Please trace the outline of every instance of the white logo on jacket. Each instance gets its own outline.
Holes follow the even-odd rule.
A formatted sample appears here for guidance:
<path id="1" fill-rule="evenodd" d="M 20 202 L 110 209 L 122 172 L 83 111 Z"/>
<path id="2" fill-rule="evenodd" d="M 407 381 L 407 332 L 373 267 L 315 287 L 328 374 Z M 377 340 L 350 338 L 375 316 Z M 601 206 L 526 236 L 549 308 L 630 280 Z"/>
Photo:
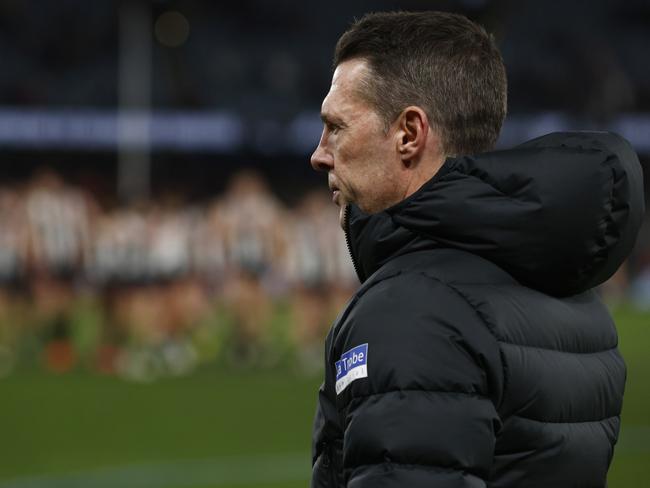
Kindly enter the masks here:
<path id="1" fill-rule="evenodd" d="M 357 346 L 342 354 L 340 360 L 335 362 L 336 374 L 336 382 L 335 387 L 337 395 L 341 393 L 350 383 L 358 379 L 368 377 L 367 369 L 368 347 L 368 342 L 361 345 Z"/>

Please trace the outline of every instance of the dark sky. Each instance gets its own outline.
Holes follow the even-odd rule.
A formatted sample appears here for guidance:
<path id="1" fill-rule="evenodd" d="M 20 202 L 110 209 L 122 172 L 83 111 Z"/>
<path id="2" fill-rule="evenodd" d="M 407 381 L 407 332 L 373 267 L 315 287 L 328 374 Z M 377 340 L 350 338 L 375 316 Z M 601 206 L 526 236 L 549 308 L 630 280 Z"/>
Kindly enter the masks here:
<path id="1" fill-rule="evenodd" d="M 644 61 L 650 49 L 650 3 L 640 0 L 614 1 L 530 2 L 473 0 L 457 1 L 340 1 L 320 2 L 240 0 L 236 2 L 178 1 L 142 2 L 151 9 L 151 25 L 166 11 L 179 11 L 187 20 L 190 34 L 182 45 L 170 48 L 154 38 L 152 46 L 152 100 L 155 108 L 226 109 L 253 116 L 291 117 L 303 109 L 316 109 L 329 84 L 331 53 L 338 36 L 353 19 L 368 11 L 438 9 L 462 12 L 485 25 L 499 39 L 510 77 L 510 113 L 546 110 L 563 110 L 598 118 L 621 112 L 650 110 L 650 64 Z M 119 5 L 116 0 L 59 0 L 55 2 L 4 0 L 0 4 L 0 105 L 47 107 L 114 107 L 118 102 Z"/>

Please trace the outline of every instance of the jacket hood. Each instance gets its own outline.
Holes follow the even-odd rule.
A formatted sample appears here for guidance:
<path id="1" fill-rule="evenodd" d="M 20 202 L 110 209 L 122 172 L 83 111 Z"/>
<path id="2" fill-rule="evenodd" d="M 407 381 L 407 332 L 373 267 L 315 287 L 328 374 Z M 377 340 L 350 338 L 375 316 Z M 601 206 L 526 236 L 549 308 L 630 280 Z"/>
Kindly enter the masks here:
<path id="1" fill-rule="evenodd" d="M 346 233 L 355 267 L 362 282 L 389 260 L 404 253 L 439 247 L 449 247 L 476 254 L 496 264 L 524 285 L 555 296 L 572 295 L 601 284 L 615 272 L 631 251 L 641 224 L 644 210 L 643 175 L 637 156 L 627 141 L 615 134 L 603 132 L 551 133 L 508 150 L 448 159 L 438 173 L 409 198 L 378 214 L 366 215 L 352 204 L 347 210 Z"/>

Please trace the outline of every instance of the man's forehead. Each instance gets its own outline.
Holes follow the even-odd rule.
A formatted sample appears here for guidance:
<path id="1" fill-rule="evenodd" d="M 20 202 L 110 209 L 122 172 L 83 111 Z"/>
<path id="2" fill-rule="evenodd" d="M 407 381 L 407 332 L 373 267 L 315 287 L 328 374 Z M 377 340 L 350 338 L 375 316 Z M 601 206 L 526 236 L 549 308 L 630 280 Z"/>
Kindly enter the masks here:
<path id="1" fill-rule="evenodd" d="M 359 58 L 345 61 L 339 64 L 334 71 L 332 79 L 332 88 L 345 89 L 356 89 L 361 81 L 368 75 L 369 68 L 366 60 Z"/>
<path id="2" fill-rule="evenodd" d="M 344 116 L 346 112 L 353 110 L 360 104 L 364 102 L 359 95 L 359 86 L 368 71 L 366 60 L 356 59 L 343 62 L 339 65 L 334 72 L 330 89 L 322 104 L 321 113 L 322 117 L 330 119 Z"/>

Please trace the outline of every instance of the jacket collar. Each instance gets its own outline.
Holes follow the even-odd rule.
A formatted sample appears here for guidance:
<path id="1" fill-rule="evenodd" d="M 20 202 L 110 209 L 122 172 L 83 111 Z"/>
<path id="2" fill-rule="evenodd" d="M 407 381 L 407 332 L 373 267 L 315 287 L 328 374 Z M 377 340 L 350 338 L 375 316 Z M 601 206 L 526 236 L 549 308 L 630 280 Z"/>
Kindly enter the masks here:
<path id="1" fill-rule="evenodd" d="M 577 293 L 602 283 L 613 274 L 632 249 L 641 223 L 644 207 L 642 176 L 638 159 L 626 141 L 611 133 L 576 132 L 551 134 L 509 150 L 448 159 L 438 173 L 409 198 L 378 214 L 368 215 L 352 204 L 346 210 L 346 236 L 355 267 L 362 282 L 388 261 L 400 255 L 418 250 L 448 247 L 471 252 L 494 262 L 523 284 L 553 295 L 567 295 Z"/>

